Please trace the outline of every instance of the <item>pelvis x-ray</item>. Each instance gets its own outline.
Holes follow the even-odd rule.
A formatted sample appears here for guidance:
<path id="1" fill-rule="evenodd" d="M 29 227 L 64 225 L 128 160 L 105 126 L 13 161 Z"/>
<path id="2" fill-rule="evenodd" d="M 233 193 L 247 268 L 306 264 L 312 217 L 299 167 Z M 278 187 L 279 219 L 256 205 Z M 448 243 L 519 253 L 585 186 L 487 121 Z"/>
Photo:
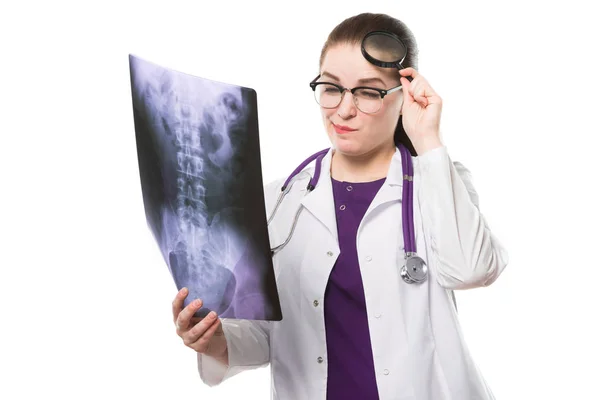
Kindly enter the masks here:
<path id="1" fill-rule="evenodd" d="M 177 72 L 129 55 L 130 71 L 137 152 L 144 207 L 148 223 L 178 288 L 186 287 L 190 290 L 184 305 L 199 297 L 205 305 L 196 315 L 203 316 L 214 310 L 223 318 L 266 320 L 281 320 L 281 312 L 269 246 L 260 158 L 256 93 L 251 89 L 213 81 Z"/>

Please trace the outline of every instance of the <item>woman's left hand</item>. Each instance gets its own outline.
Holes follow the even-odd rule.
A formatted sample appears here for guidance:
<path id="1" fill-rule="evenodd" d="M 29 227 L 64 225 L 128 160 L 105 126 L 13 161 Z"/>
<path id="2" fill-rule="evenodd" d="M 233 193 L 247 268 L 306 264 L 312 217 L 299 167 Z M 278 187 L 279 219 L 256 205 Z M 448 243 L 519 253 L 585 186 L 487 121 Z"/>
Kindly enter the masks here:
<path id="1" fill-rule="evenodd" d="M 416 151 L 420 155 L 429 150 L 442 146 L 439 133 L 442 107 L 442 100 L 433 89 L 424 77 L 417 72 L 413 67 L 400 70 L 402 88 L 403 92 L 402 119 L 403 126 Z M 412 76 L 412 82 L 409 82 L 406 76 Z"/>

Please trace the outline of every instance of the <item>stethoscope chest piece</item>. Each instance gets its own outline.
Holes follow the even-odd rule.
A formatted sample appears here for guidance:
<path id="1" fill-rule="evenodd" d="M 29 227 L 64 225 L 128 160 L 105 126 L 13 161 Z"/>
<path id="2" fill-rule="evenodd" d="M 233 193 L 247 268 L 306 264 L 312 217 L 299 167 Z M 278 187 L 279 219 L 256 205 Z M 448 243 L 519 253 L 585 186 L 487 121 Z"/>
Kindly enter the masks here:
<path id="1" fill-rule="evenodd" d="M 428 269 L 426 264 L 423 259 L 416 255 L 409 255 L 406 259 L 404 265 L 401 270 L 400 274 L 403 280 L 408 283 L 415 283 L 419 284 L 427 280 Z"/>

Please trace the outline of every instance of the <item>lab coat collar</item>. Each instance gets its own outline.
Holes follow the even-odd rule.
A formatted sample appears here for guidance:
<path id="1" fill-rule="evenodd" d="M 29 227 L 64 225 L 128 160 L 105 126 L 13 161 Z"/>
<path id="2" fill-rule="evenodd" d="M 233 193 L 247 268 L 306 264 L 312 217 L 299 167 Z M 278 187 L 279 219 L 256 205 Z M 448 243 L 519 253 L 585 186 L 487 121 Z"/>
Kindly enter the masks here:
<path id="1" fill-rule="evenodd" d="M 334 201 L 333 200 L 333 189 L 331 179 L 330 169 L 333 150 L 331 147 L 321 161 L 321 169 L 320 176 L 312 192 L 302 198 L 301 204 L 321 222 L 330 232 L 333 237 L 337 239 L 337 226 Z M 311 172 L 311 176 L 314 176 L 314 167 Z"/>
<path id="2" fill-rule="evenodd" d="M 322 160 L 320 176 L 314 190 L 302 198 L 301 204 L 321 222 L 330 232 L 333 237 L 337 239 L 337 227 L 335 205 L 333 199 L 333 189 L 331 179 L 330 169 L 333 152 L 331 147 Z M 373 210 L 383 204 L 393 201 L 400 201 L 402 197 L 403 177 L 401 153 L 397 148 L 392 158 L 386 179 L 382 187 L 378 192 L 368 209 L 365 217 Z M 417 160 L 411 156 L 413 163 Z M 310 175 L 315 173 L 313 168 Z"/>
<path id="3" fill-rule="evenodd" d="M 398 148 L 396 148 L 395 153 L 392 158 L 388 172 L 386 182 L 387 185 L 392 186 L 402 187 L 404 182 L 403 178 L 402 161 L 402 154 Z M 412 156 L 413 164 L 415 163 L 415 160 Z"/>

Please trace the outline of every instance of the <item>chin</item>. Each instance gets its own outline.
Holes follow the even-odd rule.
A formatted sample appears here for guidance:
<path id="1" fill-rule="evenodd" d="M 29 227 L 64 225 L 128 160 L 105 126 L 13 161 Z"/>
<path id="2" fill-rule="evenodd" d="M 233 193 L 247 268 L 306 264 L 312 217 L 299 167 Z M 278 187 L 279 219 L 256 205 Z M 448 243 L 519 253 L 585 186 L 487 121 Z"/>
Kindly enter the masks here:
<path id="1" fill-rule="evenodd" d="M 362 153 L 364 149 L 362 148 L 364 147 L 358 140 L 354 140 L 349 138 L 340 137 L 336 135 L 333 139 L 334 148 L 338 151 L 344 154 L 349 155 L 357 155 Z"/>
<path id="2" fill-rule="evenodd" d="M 350 156 L 360 155 L 368 151 L 367 146 L 362 139 L 364 139 L 361 130 L 353 133 L 339 134 L 335 131 L 334 127 L 330 123 L 329 128 L 329 137 L 333 147 L 335 149 L 341 153 Z"/>

